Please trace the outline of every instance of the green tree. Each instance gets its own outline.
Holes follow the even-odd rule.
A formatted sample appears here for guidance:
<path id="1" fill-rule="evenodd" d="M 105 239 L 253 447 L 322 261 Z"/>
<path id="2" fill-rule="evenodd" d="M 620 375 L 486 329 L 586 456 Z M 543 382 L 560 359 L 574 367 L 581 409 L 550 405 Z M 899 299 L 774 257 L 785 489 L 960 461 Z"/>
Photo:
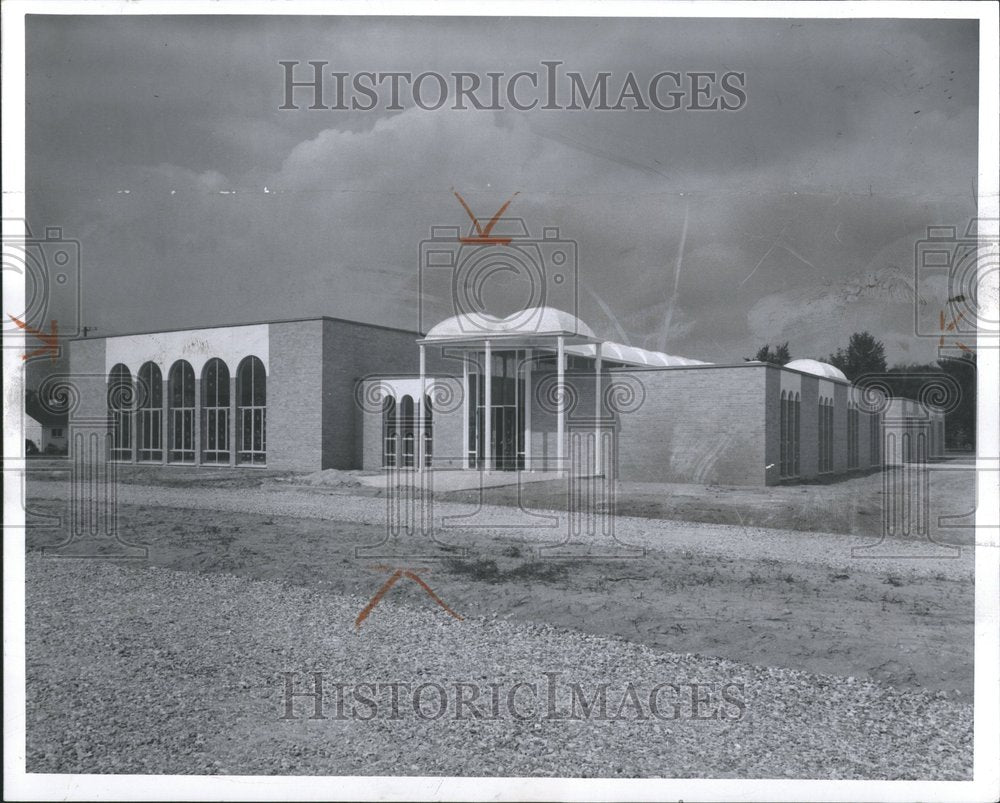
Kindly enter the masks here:
<path id="1" fill-rule="evenodd" d="M 971 449 L 976 445 L 977 366 L 975 355 L 966 353 L 960 357 L 944 357 L 935 363 L 894 365 L 883 378 L 893 397 L 919 400 L 928 382 L 932 382 L 935 374 L 949 375 L 955 384 L 947 383 L 940 385 L 949 389 L 947 394 L 956 393 L 958 398 L 947 397 L 941 400 L 946 408 L 945 421 L 945 438 L 947 447 L 951 449 Z"/>
<path id="2" fill-rule="evenodd" d="M 756 361 L 770 363 L 780 365 L 784 365 L 791 361 L 788 342 L 778 345 L 772 350 L 770 346 L 766 344 L 759 348 L 754 356 L 745 358 L 745 361 Z"/>
<path id="3" fill-rule="evenodd" d="M 959 385 L 959 397 L 952 411 L 946 414 L 946 444 L 949 448 L 962 449 L 974 448 L 976 441 L 977 362 L 974 354 L 967 353 L 959 357 L 947 357 L 936 361 L 941 370 L 952 377 Z"/>
<path id="4" fill-rule="evenodd" d="M 871 333 L 866 331 L 852 334 L 846 349 L 840 348 L 828 358 L 828 362 L 841 370 L 851 382 L 861 376 L 872 373 L 884 373 L 887 366 L 885 356 L 884 344 L 876 339 Z"/>

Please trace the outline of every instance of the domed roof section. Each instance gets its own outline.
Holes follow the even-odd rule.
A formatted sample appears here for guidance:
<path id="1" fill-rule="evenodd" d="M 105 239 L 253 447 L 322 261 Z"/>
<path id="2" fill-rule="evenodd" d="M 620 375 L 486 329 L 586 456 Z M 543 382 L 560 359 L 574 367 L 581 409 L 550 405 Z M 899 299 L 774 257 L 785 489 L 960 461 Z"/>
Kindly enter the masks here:
<path id="1" fill-rule="evenodd" d="M 425 340 L 457 340 L 495 335 L 574 335 L 594 339 L 594 332 L 575 315 L 552 307 L 543 306 L 524 309 L 502 318 L 485 313 L 474 312 L 464 313 L 445 319 L 430 329 Z"/>
<path id="2" fill-rule="evenodd" d="M 670 367 L 709 364 L 702 361 L 677 356 L 626 345 L 606 340 L 602 345 L 602 359 L 638 366 Z M 596 347 L 592 343 L 578 346 L 568 346 L 566 351 L 588 357 L 596 357 Z"/>
<path id="3" fill-rule="evenodd" d="M 797 359 L 787 363 L 784 367 L 825 378 L 843 381 L 848 381 L 844 373 L 831 364 L 811 359 Z"/>

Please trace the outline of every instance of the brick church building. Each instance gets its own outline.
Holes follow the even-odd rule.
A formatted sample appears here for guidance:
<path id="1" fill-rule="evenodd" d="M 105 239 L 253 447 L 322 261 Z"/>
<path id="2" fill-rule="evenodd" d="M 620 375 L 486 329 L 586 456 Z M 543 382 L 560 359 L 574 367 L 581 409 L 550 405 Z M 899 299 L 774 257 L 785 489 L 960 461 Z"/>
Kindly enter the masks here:
<path id="1" fill-rule="evenodd" d="M 115 461 L 186 466 L 262 466 L 285 470 L 368 469 L 556 472 L 640 481 L 759 485 L 820 479 L 881 466 L 889 442 L 888 460 L 943 457 L 943 418 L 937 411 L 867 398 L 832 365 L 800 359 L 783 366 L 754 362 L 713 364 L 600 340 L 578 317 L 552 307 L 533 307 L 503 318 L 466 314 L 446 319 L 424 334 L 328 317 L 81 339 L 70 343 L 71 372 L 80 389 L 77 412 L 91 419 L 107 415 L 109 456 Z"/>

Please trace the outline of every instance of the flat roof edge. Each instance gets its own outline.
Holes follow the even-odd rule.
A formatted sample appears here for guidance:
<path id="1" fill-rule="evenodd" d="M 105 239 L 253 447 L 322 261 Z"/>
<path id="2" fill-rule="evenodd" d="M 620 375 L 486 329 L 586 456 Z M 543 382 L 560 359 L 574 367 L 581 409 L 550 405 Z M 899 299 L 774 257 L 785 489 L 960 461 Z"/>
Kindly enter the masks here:
<path id="1" fill-rule="evenodd" d="M 775 364 L 756 361 L 744 361 L 737 363 L 712 363 L 672 366 L 629 366 L 612 368 L 611 371 L 664 371 L 697 370 L 729 368 L 761 368 L 785 371 L 803 376 L 847 386 L 853 386 L 852 381 L 820 376 L 807 372 Z"/>
<path id="2" fill-rule="evenodd" d="M 96 341 L 122 337 L 130 337 L 175 332 L 231 328 L 277 324 L 302 323 L 314 321 L 329 321 L 398 332 L 419 338 L 423 335 L 416 330 L 371 323 L 332 316 L 323 315 L 298 318 L 282 319 L 274 319 L 210 325 L 173 327 L 169 328 L 138 331 L 133 331 L 85 337 L 68 338 L 66 342 Z"/>

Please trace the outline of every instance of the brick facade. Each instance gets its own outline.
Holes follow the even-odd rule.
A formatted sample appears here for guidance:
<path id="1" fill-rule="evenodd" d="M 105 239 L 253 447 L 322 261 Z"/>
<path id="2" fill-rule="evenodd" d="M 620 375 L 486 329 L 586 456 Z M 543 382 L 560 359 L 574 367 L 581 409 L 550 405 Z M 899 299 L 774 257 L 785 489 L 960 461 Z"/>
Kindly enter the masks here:
<path id="1" fill-rule="evenodd" d="M 323 469 L 327 440 L 327 429 L 323 414 L 323 384 L 324 364 L 323 322 L 318 320 L 284 323 L 274 323 L 269 326 L 271 357 L 267 393 L 268 411 L 267 426 L 268 468 L 311 470 Z"/>
<path id="2" fill-rule="evenodd" d="M 602 408 L 595 409 L 596 389 L 592 361 L 570 356 L 565 377 L 569 389 L 565 410 L 564 468 L 573 457 L 572 449 L 592 450 L 595 429 L 613 433 L 618 477 L 625 480 L 754 485 L 815 479 L 819 476 L 819 396 L 833 399 L 832 476 L 881 463 L 881 454 L 872 454 L 871 428 L 879 419 L 863 410 L 858 416 L 858 466 L 848 466 L 848 408 L 857 401 L 849 383 L 777 366 L 757 363 L 649 368 L 605 368 L 601 378 Z M 319 318 L 234 327 L 79 340 L 70 343 L 71 372 L 80 388 L 78 414 L 95 420 L 106 415 L 107 374 L 111 362 L 124 361 L 135 379 L 142 360 L 152 359 L 161 367 L 166 400 L 170 365 L 179 358 L 194 361 L 196 397 L 201 403 L 201 367 L 217 355 L 230 367 L 230 465 L 236 464 L 236 367 L 244 356 L 260 356 L 267 370 L 267 467 L 288 470 L 380 468 L 382 464 L 382 424 L 380 408 L 365 409 L 365 388 L 378 381 L 397 382 L 419 398 L 417 333 L 329 318 Z M 426 378 L 437 385 L 433 417 L 433 467 L 456 470 L 464 465 L 467 412 L 462 395 L 462 349 L 426 346 Z M 530 409 L 526 449 L 527 467 L 536 471 L 558 470 L 557 418 L 554 404 L 555 362 L 552 356 L 536 352 L 525 401 Z M 798 475 L 781 477 L 781 395 L 799 398 Z M 927 438 L 930 458 L 943 454 L 943 418 L 931 413 Z M 631 388 L 632 399 L 623 411 L 607 410 L 608 390 L 613 383 Z M 195 415 L 196 464 L 201 464 L 202 415 Z M 162 462 L 166 462 L 171 423 L 164 409 Z M 583 471 L 593 464 L 592 452 L 573 464 Z M 133 415 L 132 460 L 136 459 L 135 419 Z"/>
<path id="3" fill-rule="evenodd" d="M 322 319 L 322 435 L 323 453 L 322 468 L 352 469 L 360 467 L 363 435 L 362 412 L 356 394 L 358 383 L 365 377 L 377 374 L 411 371 L 416 367 L 415 344 L 418 333 L 333 319 Z"/>
<path id="4" fill-rule="evenodd" d="M 236 465 L 236 369 L 243 356 L 261 357 L 267 371 L 266 396 L 267 468 L 312 471 L 324 468 L 357 468 L 360 464 L 362 443 L 361 414 L 354 392 L 360 377 L 393 368 L 401 371 L 413 368 L 416 333 L 330 318 L 319 318 L 266 324 L 75 340 L 70 343 L 71 374 L 82 388 L 80 414 L 105 415 L 108 362 L 124 362 L 135 380 L 142 361 L 155 361 L 162 372 L 164 400 L 168 395 L 168 376 L 171 365 L 181 358 L 194 363 L 196 404 L 200 411 L 194 416 L 195 464 L 202 464 L 201 369 L 207 360 L 218 355 L 226 363 L 230 373 L 229 465 Z M 165 408 L 162 415 L 163 453 L 162 463 L 166 463 L 170 419 Z M 133 413 L 132 462 L 136 461 L 135 417 Z M 254 334 L 244 347 L 241 343 L 242 331 Z"/>
<path id="5" fill-rule="evenodd" d="M 630 373 L 644 386 L 645 398 L 637 410 L 621 414 L 618 446 L 620 478 L 624 480 L 746 485 L 757 485 L 766 483 L 767 428 L 765 412 L 766 366 L 748 364 L 744 366 L 705 366 L 652 370 Z"/>

